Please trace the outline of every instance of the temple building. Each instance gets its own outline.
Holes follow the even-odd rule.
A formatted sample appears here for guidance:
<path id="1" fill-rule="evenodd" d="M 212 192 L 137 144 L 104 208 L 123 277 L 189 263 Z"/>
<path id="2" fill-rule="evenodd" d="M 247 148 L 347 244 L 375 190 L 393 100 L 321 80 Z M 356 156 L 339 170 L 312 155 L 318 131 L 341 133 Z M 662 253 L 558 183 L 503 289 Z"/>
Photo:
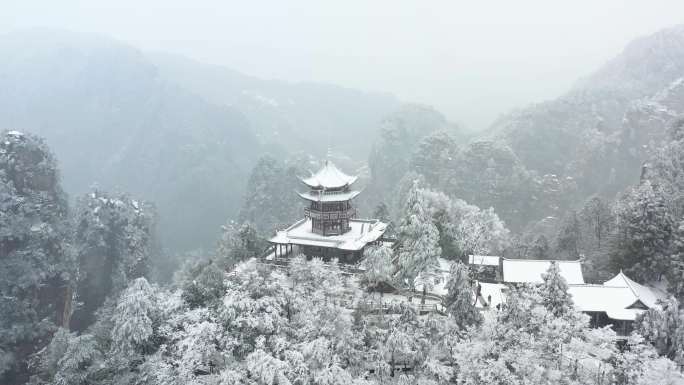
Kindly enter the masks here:
<path id="1" fill-rule="evenodd" d="M 634 323 L 638 315 L 652 308 L 660 308 L 660 303 L 667 298 L 666 293 L 655 287 L 639 284 L 628 277 L 621 271 L 614 277 L 606 282 L 590 284 L 585 282 L 582 271 L 582 264 L 580 260 L 543 260 L 511 259 L 495 256 L 482 256 L 470 255 L 469 264 L 478 276 L 484 269 L 496 269 L 495 273 L 486 275 L 484 280 L 478 279 L 481 295 L 475 305 L 481 307 L 488 307 L 504 303 L 509 291 L 507 287 L 523 284 L 539 284 L 543 282 L 543 275 L 554 262 L 558 264 L 560 274 L 568 283 L 568 290 L 576 309 L 590 316 L 590 326 L 598 328 L 610 325 L 615 332 L 622 338 L 629 335 L 634 327 Z M 492 276 L 498 277 L 491 281 Z"/>
<path id="2" fill-rule="evenodd" d="M 309 257 L 319 257 L 326 261 L 335 258 L 342 263 L 355 263 L 360 260 L 367 245 L 382 243 L 387 224 L 375 219 L 358 219 L 356 210 L 351 201 L 361 192 L 351 187 L 358 177 L 347 175 L 341 171 L 330 161 L 325 161 L 321 169 L 310 177 L 301 179 L 308 190 L 297 194 L 307 202 L 308 207 L 304 208 L 304 217 L 286 229 L 277 231 L 275 236 L 269 240 L 274 249 L 273 253 L 274 257 L 283 257 L 292 254 L 302 253 Z"/>

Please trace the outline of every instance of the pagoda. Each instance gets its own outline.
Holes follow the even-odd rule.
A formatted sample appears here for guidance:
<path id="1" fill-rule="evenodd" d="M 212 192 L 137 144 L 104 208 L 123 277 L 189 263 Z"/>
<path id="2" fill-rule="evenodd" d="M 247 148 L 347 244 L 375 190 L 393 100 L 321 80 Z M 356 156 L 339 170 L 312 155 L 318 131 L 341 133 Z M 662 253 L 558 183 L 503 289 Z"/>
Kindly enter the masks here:
<path id="1" fill-rule="evenodd" d="M 343 263 L 354 263 L 361 259 L 364 249 L 367 245 L 381 243 L 387 224 L 375 219 L 358 219 L 356 210 L 351 202 L 361 192 L 351 187 L 358 177 L 348 175 L 339 170 L 331 161 L 326 160 L 319 171 L 306 178 L 299 178 L 308 190 L 297 194 L 307 202 L 303 218 L 284 230 L 279 231 L 269 241 L 274 247 L 273 256 L 282 257 L 296 253 L 303 253 L 309 257 L 319 257 L 325 260 L 336 258 Z"/>

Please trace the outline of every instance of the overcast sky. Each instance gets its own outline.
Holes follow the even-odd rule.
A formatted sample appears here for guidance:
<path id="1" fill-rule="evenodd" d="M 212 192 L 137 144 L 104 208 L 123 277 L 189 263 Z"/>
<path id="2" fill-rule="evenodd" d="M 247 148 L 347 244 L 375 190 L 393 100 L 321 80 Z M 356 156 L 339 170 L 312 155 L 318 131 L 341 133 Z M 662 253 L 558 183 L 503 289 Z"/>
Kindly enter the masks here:
<path id="1" fill-rule="evenodd" d="M 54 27 L 105 34 L 130 43 L 144 50 L 159 50 L 183 54 L 204 62 L 225 65 L 251 75 L 297 81 L 320 81 L 369 90 L 390 92 L 405 100 L 433 105 L 453 120 L 475 129 L 485 127 L 499 115 L 511 109 L 558 96 L 569 88 L 578 77 L 586 75 L 619 52 L 633 38 L 684 22 L 684 0 L 581 0 L 565 1 L 543 0 L 459 1 L 346 0 L 244 1 L 214 0 L 82 0 L 0 0 L 0 32 L 27 27 Z"/>

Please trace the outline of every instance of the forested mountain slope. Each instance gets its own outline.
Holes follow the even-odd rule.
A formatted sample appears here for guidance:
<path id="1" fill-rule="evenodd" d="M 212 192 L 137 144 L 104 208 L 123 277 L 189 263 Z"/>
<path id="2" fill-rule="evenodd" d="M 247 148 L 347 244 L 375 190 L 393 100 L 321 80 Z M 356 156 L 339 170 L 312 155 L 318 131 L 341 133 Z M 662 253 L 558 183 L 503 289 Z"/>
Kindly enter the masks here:
<path id="1" fill-rule="evenodd" d="M 105 190 L 126 192 L 157 204 L 161 240 L 169 249 L 185 249 L 213 245 L 219 227 L 229 218 L 237 218 L 250 171 L 261 154 L 269 154 L 280 157 L 299 151 L 321 157 L 330 146 L 337 153 L 365 160 L 373 136 L 379 120 L 400 104 L 392 97 L 321 84 L 296 84 L 252 78 L 221 67 L 205 65 L 180 57 L 160 54 L 147 55 L 131 47 L 104 37 L 49 30 L 28 30 L 0 36 L 0 127 L 34 133 L 45 137 L 61 161 L 66 192 L 72 197 L 85 193 L 94 185 Z"/>
<path id="2" fill-rule="evenodd" d="M 397 205 L 393 203 L 413 180 L 420 176 L 429 187 L 483 208 L 492 207 L 514 232 L 538 232 L 533 225 L 541 220 L 549 222 L 548 227 L 553 236 L 554 222 L 595 194 L 611 199 L 626 188 L 639 182 L 641 166 L 662 146 L 668 128 L 684 111 L 684 26 L 678 26 L 636 40 L 628 45 L 622 53 L 591 75 L 579 81 L 573 89 L 556 99 L 513 112 L 499 119 L 489 130 L 468 141 L 443 120 L 426 118 L 429 113 L 422 111 L 405 111 L 385 121 L 370 157 L 372 204 L 383 201 L 396 213 Z"/>
<path id="3" fill-rule="evenodd" d="M 612 195 L 638 179 L 639 166 L 647 157 L 650 148 L 664 138 L 665 128 L 674 117 L 684 112 L 682 81 L 684 77 L 684 26 L 677 26 L 633 41 L 616 57 L 593 74 L 581 80 L 571 91 L 557 99 L 532 106 L 504 117 L 493 125 L 490 134 L 509 145 L 527 168 L 543 174 L 552 174 L 575 177 L 582 195 L 597 193 Z"/>
<path id="4" fill-rule="evenodd" d="M 195 247 L 199 244 L 214 242 L 216 229 L 237 209 L 246 177 L 258 148 L 257 141 L 244 116 L 233 108 L 214 105 L 159 78 L 155 67 L 137 50 L 105 38 L 61 32 L 39 30 L 7 35 L 0 39 L 0 126 L 38 134 L 46 138 L 62 163 L 65 190 L 72 196 L 86 192 L 93 183 L 104 189 L 125 191 L 155 202 L 160 212 L 160 227 L 165 240 L 171 247 Z"/>

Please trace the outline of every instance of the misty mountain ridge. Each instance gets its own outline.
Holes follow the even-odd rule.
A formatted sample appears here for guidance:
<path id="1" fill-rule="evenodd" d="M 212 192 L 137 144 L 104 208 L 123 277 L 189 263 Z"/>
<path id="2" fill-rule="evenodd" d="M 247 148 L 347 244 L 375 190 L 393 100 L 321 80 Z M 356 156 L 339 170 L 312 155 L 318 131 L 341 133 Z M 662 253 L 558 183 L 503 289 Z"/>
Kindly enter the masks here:
<path id="1" fill-rule="evenodd" d="M 342 154 L 351 154 L 362 159 L 371 141 L 357 141 L 358 135 L 369 136 L 382 116 L 400 104 L 388 95 L 373 95 L 334 86 L 311 84 L 291 85 L 285 82 L 260 80 L 219 67 L 208 66 L 175 56 L 155 54 L 149 56 L 127 45 L 105 37 L 62 31 L 37 29 L 17 32 L 0 37 L 0 54 L 7 59 L 0 63 L 0 126 L 44 136 L 59 159 L 66 191 L 74 197 L 84 193 L 94 186 L 105 190 L 124 191 L 156 203 L 160 214 L 160 230 L 164 244 L 175 250 L 213 245 L 220 225 L 237 214 L 249 172 L 261 152 L 279 156 L 298 151 L 321 156 L 330 148 Z"/>
<path id="2" fill-rule="evenodd" d="M 277 80 L 267 80 L 245 75 L 223 66 L 204 64 L 182 56 L 163 53 L 152 53 L 147 55 L 162 77 L 191 91 L 218 105 L 232 106 L 242 112 L 250 122 L 254 132 L 268 150 L 301 151 L 323 157 L 329 147 L 341 153 L 360 159 L 366 158 L 380 121 L 400 107 L 400 102 L 391 94 L 367 92 L 335 85 L 308 82 L 294 83 Z M 357 140 L 366 137 L 370 140 Z"/>
<path id="3" fill-rule="evenodd" d="M 684 112 L 680 91 L 684 68 L 684 26 L 676 26 L 636 40 L 626 46 L 623 52 L 592 74 L 578 81 L 574 88 L 557 99 L 537 104 L 511 113 L 497 120 L 488 131 L 488 135 L 509 144 L 527 168 L 547 173 L 576 177 L 584 194 L 601 193 L 612 195 L 637 179 L 640 164 L 646 160 L 651 147 L 662 140 L 667 124 L 675 117 Z"/>
<path id="4" fill-rule="evenodd" d="M 613 195 L 638 179 L 639 169 L 671 120 L 683 111 L 681 79 L 684 75 L 684 28 L 679 26 L 633 41 L 623 52 L 593 74 L 582 79 L 565 96 L 504 115 L 481 135 L 468 136 L 433 109 L 407 107 L 390 95 L 366 92 L 330 85 L 258 79 L 220 66 L 204 64 L 174 54 L 146 53 L 104 37 L 49 30 L 22 31 L 0 37 L 0 53 L 9 59 L 0 64 L 0 126 L 44 135 L 60 162 L 66 191 L 73 196 L 87 192 L 94 183 L 104 190 L 122 190 L 156 203 L 160 213 L 160 229 L 164 243 L 175 250 L 213 244 L 218 227 L 229 218 L 236 218 L 244 196 L 248 175 L 262 153 L 284 159 L 296 152 L 316 159 L 332 148 L 351 170 L 366 170 L 366 159 L 383 155 L 370 151 L 379 134 L 391 124 L 402 137 L 394 146 L 407 163 L 423 137 L 447 127 L 464 154 L 486 160 L 488 148 L 508 154 L 501 159 L 515 159 L 515 169 L 574 178 L 579 186 L 575 201 L 595 193 Z M 454 179 L 447 184 L 466 196 L 478 197 L 477 186 Z M 372 190 L 374 202 L 393 192 Z M 388 183 L 396 184 L 407 168 L 405 163 L 394 177 Z M 493 147 L 480 142 L 492 139 L 501 144 Z"/>

